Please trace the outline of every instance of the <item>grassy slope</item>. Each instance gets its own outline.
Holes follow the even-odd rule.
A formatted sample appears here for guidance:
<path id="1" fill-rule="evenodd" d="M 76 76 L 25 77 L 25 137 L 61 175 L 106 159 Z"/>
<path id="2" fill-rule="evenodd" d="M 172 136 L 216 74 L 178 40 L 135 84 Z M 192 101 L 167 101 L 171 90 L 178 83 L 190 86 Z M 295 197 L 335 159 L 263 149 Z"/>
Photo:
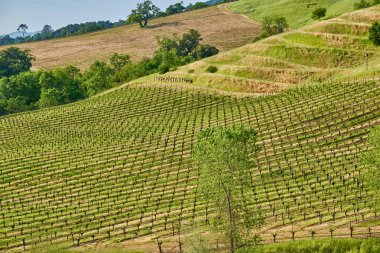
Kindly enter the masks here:
<path id="1" fill-rule="evenodd" d="M 356 233 L 366 233 L 368 227 L 355 224 L 374 217 L 374 212 L 368 204 L 371 194 L 360 179 L 363 168 L 357 154 L 367 148 L 365 141 L 371 126 L 380 123 L 380 83 L 352 84 L 329 84 L 303 88 L 272 97 L 262 98 L 225 96 L 188 88 L 141 85 L 131 85 L 88 100 L 64 106 L 0 118 L 0 181 L 2 222 L 0 226 L 0 250 L 10 248 L 16 251 L 22 247 L 22 238 L 29 249 L 33 244 L 56 243 L 118 242 L 137 237 L 146 239 L 171 235 L 173 227 L 176 234 L 180 223 L 183 234 L 191 228 L 191 224 L 202 226 L 207 215 L 214 215 L 196 195 L 197 171 L 188 166 L 190 149 L 199 131 L 212 126 L 238 124 L 250 125 L 259 131 L 259 140 L 262 150 L 258 157 L 259 168 L 252 170 L 252 178 L 255 185 L 256 200 L 266 218 L 267 225 L 259 231 L 265 241 L 272 241 L 271 232 L 278 231 L 278 241 L 289 237 L 293 222 L 297 238 L 310 237 L 310 230 L 317 230 L 317 236 L 329 235 L 328 229 L 330 225 L 337 229 L 333 233 L 348 236 L 348 221 L 353 220 Z M 374 232 L 380 230 L 380 226 L 372 225 Z"/>
<path id="2" fill-rule="evenodd" d="M 204 42 L 217 46 L 220 50 L 224 51 L 244 45 L 248 43 L 259 33 L 260 27 L 257 23 L 246 19 L 241 16 L 227 12 L 222 8 L 217 6 L 204 9 L 158 19 L 151 21 L 149 28 L 145 29 L 141 29 L 136 25 L 130 25 L 83 35 L 46 41 L 20 44 L 16 47 L 31 49 L 31 52 L 37 59 L 33 67 L 52 68 L 57 66 L 74 65 L 81 68 L 85 68 L 96 60 L 107 60 L 112 53 L 126 53 L 131 55 L 134 60 L 140 60 L 145 57 L 151 57 L 155 49 L 155 40 L 156 36 L 170 36 L 175 32 L 181 34 L 188 31 L 193 28 L 199 30 L 204 38 Z"/>
<path id="3" fill-rule="evenodd" d="M 274 92 L 291 86 L 333 78 L 359 77 L 364 78 L 372 77 L 380 74 L 380 49 L 369 42 L 367 38 L 368 28 L 373 21 L 380 19 L 380 6 L 349 13 L 336 18 L 318 22 L 300 29 L 276 36 L 232 50 L 178 69 L 177 71 L 166 74 L 168 76 L 193 78 L 195 85 L 206 86 L 224 90 L 259 93 Z M 217 66 L 220 70 L 214 74 L 206 73 L 206 68 L 211 65 Z M 366 69 L 366 61 L 364 56 L 367 51 L 369 55 L 369 70 Z M 188 75 L 189 69 L 195 72 Z"/>
<path id="4" fill-rule="evenodd" d="M 291 28 L 299 28 L 312 22 L 312 11 L 318 7 L 324 7 L 328 9 L 326 16 L 329 18 L 338 16 L 344 13 L 352 11 L 354 4 L 357 0 L 281 0 L 240 0 L 230 4 L 229 7 L 232 11 L 240 13 L 248 16 L 254 20 L 261 22 L 265 16 L 282 16 L 286 17 Z M 307 8 L 308 3 L 317 3 L 316 7 Z"/>

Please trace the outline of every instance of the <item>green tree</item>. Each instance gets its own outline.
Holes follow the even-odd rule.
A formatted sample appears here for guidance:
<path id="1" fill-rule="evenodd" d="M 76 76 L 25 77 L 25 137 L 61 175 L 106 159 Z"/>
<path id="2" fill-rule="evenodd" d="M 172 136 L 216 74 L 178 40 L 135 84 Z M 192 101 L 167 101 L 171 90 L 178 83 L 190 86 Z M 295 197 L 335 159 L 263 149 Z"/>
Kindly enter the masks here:
<path id="1" fill-rule="evenodd" d="M 20 24 L 18 28 L 17 29 L 18 32 L 22 33 L 22 34 L 24 38 L 27 30 L 28 30 L 28 26 L 25 24 Z"/>
<path id="2" fill-rule="evenodd" d="M 283 17 L 275 17 L 268 16 L 264 17 L 262 22 L 263 26 L 262 31 L 259 37 L 258 36 L 255 40 L 263 39 L 271 36 L 285 32 L 288 28 L 289 26 L 287 20 Z"/>
<path id="3" fill-rule="evenodd" d="M 373 42 L 376 45 L 380 45 L 380 22 L 375 21 L 369 29 L 369 40 Z"/>
<path id="4" fill-rule="evenodd" d="M 201 37 L 200 33 L 196 30 L 195 29 L 191 29 L 188 33 L 184 33 L 178 43 L 178 49 L 180 56 L 187 56 L 192 53 L 193 53 L 195 49 L 199 46 L 201 40 L 203 40 Z"/>
<path id="5" fill-rule="evenodd" d="M 32 60 L 34 60 L 34 57 L 30 54 L 30 50 L 22 50 L 18 48 L 14 47 L 11 47 L 0 52 L 0 77 L 8 77 L 19 74 L 19 73 L 29 71 L 32 65 Z"/>
<path id="6" fill-rule="evenodd" d="M 165 14 L 167 15 L 171 15 L 184 12 L 185 10 L 186 12 L 186 8 L 183 4 L 183 1 L 180 2 L 172 5 L 171 5 L 166 9 Z"/>
<path id="7" fill-rule="evenodd" d="M 366 152 L 362 155 L 362 159 L 367 166 L 367 170 L 365 174 L 365 178 L 367 181 L 369 186 L 373 191 L 373 197 L 371 200 L 375 206 L 375 208 L 380 208 L 380 127 L 378 126 L 372 130 L 369 136 L 369 143 L 372 147 L 371 151 Z"/>
<path id="8" fill-rule="evenodd" d="M 316 19 L 320 20 L 321 18 L 326 16 L 327 9 L 325 8 L 319 8 L 315 9 L 312 13 L 312 18 L 316 20 Z"/>
<path id="9" fill-rule="evenodd" d="M 160 9 L 156 6 L 149 0 L 146 0 L 142 3 L 138 3 L 136 9 L 132 10 L 130 15 L 128 16 L 127 23 L 139 23 L 140 27 L 146 27 L 148 24 L 148 20 L 155 17 L 160 13 Z"/>
<path id="10" fill-rule="evenodd" d="M 62 99 L 63 101 L 62 94 L 55 88 L 50 89 L 42 90 L 40 99 L 38 102 L 38 107 L 40 108 L 44 108 L 56 106 L 62 104 Z"/>
<path id="11" fill-rule="evenodd" d="M 209 5 L 203 2 L 197 2 L 193 4 L 189 4 L 186 9 L 189 11 L 197 10 L 200 9 L 209 7 Z"/>
<path id="12" fill-rule="evenodd" d="M 39 100 L 40 96 L 41 90 L 39 82 L 38 73 L 30 72 L 25 72 L 18 75 L 8 78 L 4 78 L 0 80 L 0 92 L 6 100 L 13 98 L 13 99 L 20 98 L 18 101 L 23 100 L 26 106 L 32 106 Z"/>
<path id="13" fill-rule="evenodd" d="M 50 38 L 53 36 L 53 30 L 51 26 L 49 25 L 45 25 L 42 30 L 41 33 L 41 38 L 42 40 Z"/>
<path id="14" fill-rule="evenodd" d="M 251 232 L 253 228 L 263 224 L 263 220 L 259 211 L 254 208 L 251 202 L 253 198 L 253 188 L 251 170 L 256 166 L 256 154 L 260 149 L 256 142 L 257 138 L 257 134 L 254 129 L 241 126 L 235 126 L 230 128 L 226 128 L 220 127 L 207 129 L 199 134 L 198 141 L 192 152 L 192 162 L 194 166 L 198 168 L 200 172 L 199 183 L 199 191 L 203 199 L 215 209 L 217 215 L 213 217 L 211 223 L 215 231 L 223 233 L 229 241 L 230 248 L 230 252 L 234 252 L 236 248 L 248 242 L 252 239 Z"/>
<path id="15" fill-rule="evenodd" d="M 83 75 L 84 83 L 82 84 L 88 96 L 91 96 L 95 95 L 112 87 L 111 78 L 114 73 L 112 68 L 107 65 L 106 63 L 97 61 L 93 63 L 89 69 L 85 71 Z"/>
<path id="16" fill-rule="evenodd" d="M 131 61 L 131 57 L 128 55 L 124 54 L 120 54 L 114 53 L 110 58 L 110 64 L 112 68 L 116 71 L 120 71 L 123 67 L 132 63 Z"/>
<path id="17" fill-rule="evenodd" d="M 203 45 L 199 45 L 195 50 L 193 54 L 194 58 L 197 60 L 205 58 L 210 57 L 219 53 L 219 50 L 214 46 L 205 44 Z"/>

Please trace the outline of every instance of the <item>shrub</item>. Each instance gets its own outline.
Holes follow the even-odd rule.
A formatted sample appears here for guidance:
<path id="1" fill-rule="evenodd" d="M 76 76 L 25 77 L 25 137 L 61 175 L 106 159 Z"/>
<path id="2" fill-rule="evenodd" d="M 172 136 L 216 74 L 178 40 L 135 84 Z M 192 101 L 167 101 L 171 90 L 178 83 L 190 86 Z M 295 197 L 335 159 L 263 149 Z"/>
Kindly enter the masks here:
<path id="1" fill-rule="evenodd" d="M 206 72 L 211 73 L 216 73 L 218 70 L 218 68 L 214 66 L 209 66 L 206 70 Z"/>

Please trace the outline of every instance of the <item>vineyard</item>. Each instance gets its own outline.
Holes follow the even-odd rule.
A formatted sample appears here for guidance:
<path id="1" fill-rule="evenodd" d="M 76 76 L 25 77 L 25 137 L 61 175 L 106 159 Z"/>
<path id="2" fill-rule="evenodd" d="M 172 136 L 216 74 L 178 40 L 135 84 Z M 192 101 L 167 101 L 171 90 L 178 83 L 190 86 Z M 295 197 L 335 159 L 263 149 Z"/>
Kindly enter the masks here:
<path id="1" fill-rule="evenodd" d="M 61 243 L 79 246 L 92 242 L 118 242 L 142 238 L 162 238 L 186 233 L 195 227 L 204 227 L 209 217 L 216 214 L 200 198 L 197 192 L 198 171 L 189 166 L 191 149 L 199 132 L 207 127 L 240 124 L 253 127 L 259 132 L 259 144 L 262 149 L 258 156 L 258 167 L 252 170 L 251 180 L 254 184 L 252 204 L 258 205 L 266 219 L 266 225 L 258 231 L 264 240 L 272 240 L 274 234 L 279 233 L 277 240 L 281 238 L 281 231 L 303 235 L 315 231 L 316 237 L 329 229 L 349 231 L 354 235 L 371 227 L 363 225 L 377 217 L 376 211 L 370 204 L 371 195 L 361 177 L 364 169 L 358 155 L 368 148 L 366 141 L 371 127 L 380 123 L 380 82 L 374 81 L 329 83 L 290 90 L 273 96 L 254 98 L 250 96 L 240 97 L 180 86 L 133 84 L 84 101 L 62 106 L 0 118 L 0 251 L 14 252 L 39 246 Z M 379 224 L 375 224 L 371 231 L 374 235 L 380 232 Z"/>

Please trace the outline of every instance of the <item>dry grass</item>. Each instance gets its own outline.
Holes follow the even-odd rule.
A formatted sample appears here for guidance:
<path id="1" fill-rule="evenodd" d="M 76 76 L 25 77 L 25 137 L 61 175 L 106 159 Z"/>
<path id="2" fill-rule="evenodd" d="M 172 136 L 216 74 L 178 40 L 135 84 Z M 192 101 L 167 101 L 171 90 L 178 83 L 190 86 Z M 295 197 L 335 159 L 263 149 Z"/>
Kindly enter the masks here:
<path id="1" fill-rule="evenodd" d="M 34 68 L 51 68 L 59 66 L 73 65 L 83 69 L 89 66 L 93 61 L 98 60 L 105 61 L 113 53 L 121 53 L 130 54 L 133 60 L 139 60 L 152 55 L 156 48 L 155 40 L 156 36 L 170 36 L 174 33 L 181 34 L 193 28 L 197 30 L 202 34 L 205 43 L 214 45 L 223 51 L 242 46 L 250 42 L 260 31 L 260 25 L 243 17 L 240 15 L 227 12 L 223 6 L 218 6 L 153 20 L 148 28 L 144 29 L 139 28 L 138 25 L 130 25 L 88 34 L 59 39 L 38 42 L 28 43 L 17 45 L 17 47 L 31 49 L 31 53 L 37 58 L 34 64 Z"/>

